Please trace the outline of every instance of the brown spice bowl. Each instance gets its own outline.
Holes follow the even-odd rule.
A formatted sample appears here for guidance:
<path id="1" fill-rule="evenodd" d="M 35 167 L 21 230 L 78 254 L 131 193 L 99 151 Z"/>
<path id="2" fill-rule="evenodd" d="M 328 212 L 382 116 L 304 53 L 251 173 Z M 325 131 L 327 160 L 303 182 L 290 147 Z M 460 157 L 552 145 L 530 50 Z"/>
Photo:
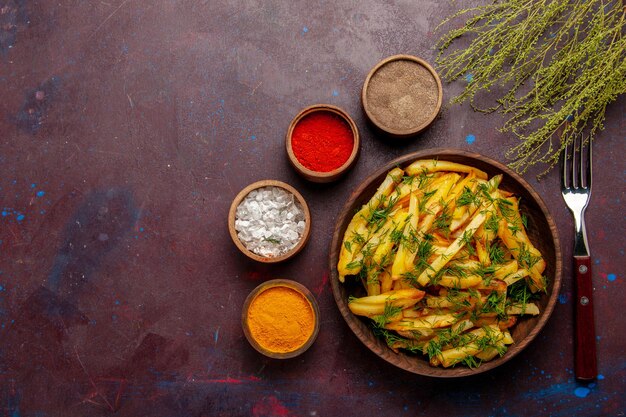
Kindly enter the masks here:
<path id="1" fill-rule="evenodd" d="M 296 281 L 284 279 L 274 279 L 265 282 L 256 287 L 247 297 L 242 308 L 242 326 L 245 337 L 255 350 L 268 357 L 276 359 L 286 359 L 298 356 L 308 350 L 315 340 L 319 332 L 320 324 L 320 313 L 318 304 L 312 293 L 304 286 Z M 315 318 L 315 322 L 312 334 L 306 342 L 294 351 L 282 353 L 269 350 L 260 345 L 252 335 L 248 323 L 248 311 L 253 300 L 261 293 L 273 287 L 282 287 L 280 286 L 292 289 L 302 294 L 310 304 Z"/>
<path id="2" fill-rule="evenodd" d="M 359 154 L 360 144 L 360 140 L 357 126 L 351 117 L 342 108 L 328 104 L 316 104 L 305 108 L 298 113 L 290 123 L 286 136 L 286 150 L 290 163 L 299 174 L 306 179 L 312 182 L 321 183 L 326 183 L 335 181 L 345 174 L 355 163 Z M 292 135 L 295 127 L 304 117 L 315 112 L 330 112 L 342 118 L 349 126 L 353 134 L 353 147 L 352 152 L 344 164 L 334 170 L 326 172 L 320 172 L 309 169 L 302 165 L 295 155 L 292 146 Z"/>
<path id="3" fill-rule="evenodd" d="M 409 55 L 394 55 L 379 62 L 368 74 L 364 83 L 361 96 L 362 106 L 367 117 L 374 126 L 386 135 L 396 138 L 407 138 L 415 135 L 426 129 L 436 118 L 441 108 L 443 99 L 442 83 L 436 71 L 425 61 L 417 57 Z"/>
<path id="4" fill-rule="evenodd" d="M 301 194 L 293 187 L 283 182 L 275 180 L 263 180 L 250 184 L 237 194 L 230 206 L 228 217 L 228 225 L 230 236 L 234 243 L 241 252 L 249 258 L 259 262 L 268 263 L 277 263 L 291 258 L 302 250 L 310 237 L 311 225 L 311 215 L 307 203 Z M 294 195 L 302 208 L 305 218 L 305 228 L 299 242 L 291 251 L 276 257 L 266 257 L 255 253 L 246 248 L 239 238 L 235 228 L 236 212 L 237 208 L 244 198 L 252 191 L 259 188 L 267 187 L 273 186 L 282 188 Z"/>
<path id="5" fill-rule="evenodd" d="M 445 378 L 460 377 L 478 374 L 495 368 L 510 360 L 527 347 L 543 328 L 553 311 L 561 287 L 562 271 L 562 260 L 557 228 L 554 221 L 542 199 L 525 180 L 501 163 L 481 155 L 454 149 L 432 149 L 409 154 L 392 161 L 379 169 L 358 186 L 349 198 L 337 220 L 329 258 L 331 275 L 330 280 L 334 297 L 342 316 L 359 340 L 377 355 L 386 361 L 409 372 L 426 376 Z M 390 349 L 384 341 L 373 334 L 369 321 L 356 316 L 348 309 L 348 300 L 350 296 L 360 297 L 366 295 L 359 281 L 349 276 L 343 284 L 338 279 L 337 264 L 344 234 L 347 227 L 356 211 L 371 198 L 389 170 L 397 166 L 403 168 L 415 160 L 436 158 L 440 161 L 448 161 L 460 163 L 475 167 L 485 172 L 491 177 L 498 174 L 504 174 L 499 188 L 512 192 L 520 198 L 520 210 L 527 215 L 527 231 L 530 239 L 538 250 L 542 253 L 547 264 L 544 274 L 547 278 L 547 292 L 537 301 L 540 311 L 540 315 L 521 319 L 510 331 L 514 342 L 503 356 L 481 364 L 479 367 L 471 369 L 466 367 L 440 368 L 429 366 L 428 357 L 420 354 L 414 355 L 401 351 L 397 353 Z"/>

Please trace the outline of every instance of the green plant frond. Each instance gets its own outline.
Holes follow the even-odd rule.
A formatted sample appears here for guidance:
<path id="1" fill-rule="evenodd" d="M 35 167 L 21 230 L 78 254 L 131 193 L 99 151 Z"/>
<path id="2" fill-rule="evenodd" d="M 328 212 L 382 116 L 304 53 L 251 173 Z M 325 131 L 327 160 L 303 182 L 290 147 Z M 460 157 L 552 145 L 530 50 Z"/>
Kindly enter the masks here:
<path id="1" fill-rule="evenodd" d="M 452 103 L 468 102 L 474 110 L 484 112 L 500 112 L 508 117 L 500 131 L 512 133 L 520 141 L 506 152 L 511 168 L 522 174 L 538 163 L 546 166 L 544 174 L 557 164 L 561 152 L 574 138 L 584 133 L 585 141 L 592 140 L 603 127 L 606 107 L 626 91 L 626 43 L 624 19 L 626 11 L 622 1 L 588 0 L 497 0 L 489 4 L 462 10 L 441 22 L 437 30 L 457 19 L 465 19 L 463 26 L 451 30 L 442 36 L 438 44 L 439 52 L 436 63 L 443 78 L 449 82 L 471 74 L 471 79 L 460 94 L 452 99 Z M 476 104 L 475 98 L 489 92 L 495 104 L 484 108 Z M 465 37 L 470 37 L 469 47 L 457 49 L 451 48 L 455 41 Z"/>

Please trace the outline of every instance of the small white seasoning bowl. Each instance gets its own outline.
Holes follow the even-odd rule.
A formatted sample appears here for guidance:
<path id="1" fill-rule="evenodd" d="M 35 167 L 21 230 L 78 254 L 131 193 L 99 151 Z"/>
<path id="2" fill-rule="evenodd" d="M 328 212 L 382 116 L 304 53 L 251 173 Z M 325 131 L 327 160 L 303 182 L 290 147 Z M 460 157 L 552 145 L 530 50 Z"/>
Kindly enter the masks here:
<path id="1" fill-rule="evenodd" d="M 239 192 L 231 204 L 228 216 L 228 224 L 230 236 L 234 243 L 241 252 L 249 258 L 262 263 L 277 263 L 291 258 L 302 250 L 310 237 L 311 225 L 311 215 L 307 203 L 301 194 L 293 187 L 283 182 L 275 180 L 262 180 L 249 185 Z M 244 198 L 252 191 L 261 188 L 271 186 L 281 188 L 294 195 L 302 208 L 305 218 L 305 227 L 299 242 L 291 251 L 276 257 L 266 257 L 253 252 L 247 248 L 239 238 L 235 228 L 236 212 L 237 208 Z"/>

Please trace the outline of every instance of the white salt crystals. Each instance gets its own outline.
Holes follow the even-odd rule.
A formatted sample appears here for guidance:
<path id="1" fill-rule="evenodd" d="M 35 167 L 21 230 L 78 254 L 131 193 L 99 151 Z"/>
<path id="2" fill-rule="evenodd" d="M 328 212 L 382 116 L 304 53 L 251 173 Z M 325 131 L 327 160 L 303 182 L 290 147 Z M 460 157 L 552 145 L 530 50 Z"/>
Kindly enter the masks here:
<path id="1" fill-rule="evenodd" d="M 251 191 L 241 202 L 237 207 L 236 212 L 235 227 L 238 237 L 247 249 L 259 255 L 266 257 L 277 257 L 289 252 L 296 246 L 301 239 L 305 229 L 305 213 L 293 194 L 282 188 L 273 186 L 267 186 Z"/>

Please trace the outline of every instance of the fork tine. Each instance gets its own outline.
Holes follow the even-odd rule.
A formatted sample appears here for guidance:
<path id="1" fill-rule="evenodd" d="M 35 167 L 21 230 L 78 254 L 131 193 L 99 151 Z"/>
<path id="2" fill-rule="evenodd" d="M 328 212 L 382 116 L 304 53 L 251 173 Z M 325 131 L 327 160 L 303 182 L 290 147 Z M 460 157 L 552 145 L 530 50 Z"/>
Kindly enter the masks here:
<path id="1" fill-rule="evenodd" d="M 569 172 L 570 176 L 570 182 L 569 184 L 570 188 L 574 189 L 578 188 L 578 172 L 576 169 L 576 156 L 577 152 L 576 150 L 578 143 L 578 135 L 575 135 L 572 141 L 572 153 L 570 156 Z"/>
<path id="2" fill-rule="evenodd" d="M 567 162 L 568 146 L 567 141 L 562 152 L 561 159 L 561 165 L 562 170 L 561 181 L 561 188 L 564 189 L 566 188 L 568 184 L 567 177 Z"/>
<path id="3" fill-rule="evenodd" d="M 580 135 L 576 135 L 574 139 L 573 153 L 572 158 L 572 189 L 578 189 L 582 187 L 581 175 L 582 167 L 583 157 L 582 159 L 581 148 L 582 144 L 580 140 Z"/>
<path id="4" fill-rule="evenodd" d="M 582 134 L 580 136 L 580 140 L 579 147 L 580 145 L 579 154 L 580 163 L 579 176 L 579 187 L 584 189 L 588 187 L 588 182 L 586 176 L 586 165 L 588 165 L 586 162 L 587 159 L 584 156 L 585 152 L 584 147 L 584 138 Z"/>
<path id="5" fill-rule="evenodd" d="M 587 145 L 587 160 L 586 181 L 586 187 L 591 190 L 592 182 L 592 150 L 591 137 L 589 137 Z"/>

